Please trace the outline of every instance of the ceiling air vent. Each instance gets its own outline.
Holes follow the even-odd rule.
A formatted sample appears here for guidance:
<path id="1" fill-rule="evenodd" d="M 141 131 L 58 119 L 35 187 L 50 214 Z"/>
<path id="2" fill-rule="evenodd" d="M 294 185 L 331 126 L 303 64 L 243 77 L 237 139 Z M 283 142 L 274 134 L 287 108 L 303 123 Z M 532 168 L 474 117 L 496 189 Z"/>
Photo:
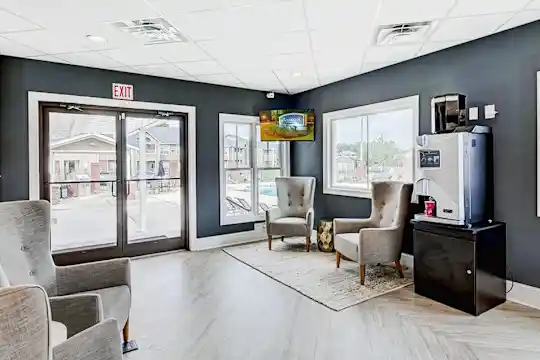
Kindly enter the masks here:
<path id="1" fill-rule="evenodd" d="M 416 22 L 414 23 L 410 23 L 390 25 L 381 26 L 375 40 L 376 45 L 390 45 L 412 43 L 421 43 L 425 41 L 426 35 L 434 23 L 428 22 Z"/>
<path id="2" fill-rule="evenodd" d="M 152 19 L 148 19 L 127 21 L 120 21 L 112 24 L 117 28 L 123 31 L 131 34 L 143 40 L 147 44 L 158 44 L 176 42 L 185 42 L 186 40 L 175 27 L 163 18 L 156 18 Z"/>

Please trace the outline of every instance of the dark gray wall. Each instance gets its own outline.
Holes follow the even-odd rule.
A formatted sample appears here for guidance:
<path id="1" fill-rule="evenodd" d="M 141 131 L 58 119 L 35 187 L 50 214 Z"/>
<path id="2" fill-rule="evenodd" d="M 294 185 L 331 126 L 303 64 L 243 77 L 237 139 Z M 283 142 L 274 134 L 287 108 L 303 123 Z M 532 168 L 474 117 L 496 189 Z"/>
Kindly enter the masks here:
<path id="1" fill-rule="evenodd" d="M 495 193 L 495 219 L 508 223 L 507 238 L 507 255 L 509 268 L 518 282 L 540 287 L 540 236 L 540 220 L 536 216 L 536 113 L 537 109 L 536 86 L 536 72 L 540 70 L 540 21 L 440 52 L 409 61 L 297 95 L 297 106 L 301 108 L 315 108 L 317 113 L 317 140 L 313 143 L 295 143 L 292 148 L 292 167 L 294 175 L 311 175 L 317 178 L 316 212 L 321 216 L 330 217 L 367 216 L 370 211 L 370 200 L 322 194 L 322 113 L 416 94 L 420 94 L 420 133 L 430 132 L 430 98 L 435 95 L 457 92 L 466 94 L 468 107 L 495 103 L 499 114 L 495 120 L 489 121 L 494 133 Z M 409 240 L 405 247 L 410 251 L 411 245 Z"/>
<path id="2" fill-rule="evenodd" d="M 293 97 L 276 95 L 276 99 L 268 100 L 263 92 L 125 73 L 58 64 L 13 58 L 3 56 L 0 60 L 0 162 L 0 200 L 8 201 L 28 198 L 28 182 L 27 91 L 36 91 L 107 98 L 111 98 L 111 86 L 112 82 L 134 84 L 134 100 L 170 104 L 192 105 L 197 107 L 197 208 L 198 236 L 202 237 L 240 231 L 253 230 L 253 224 L 247 224 L 220 226 L 219 215 L 219 135 L 218 116 L 219 112 L 252 115 L 256 115 L 260 109 L 291 107 Z"/>

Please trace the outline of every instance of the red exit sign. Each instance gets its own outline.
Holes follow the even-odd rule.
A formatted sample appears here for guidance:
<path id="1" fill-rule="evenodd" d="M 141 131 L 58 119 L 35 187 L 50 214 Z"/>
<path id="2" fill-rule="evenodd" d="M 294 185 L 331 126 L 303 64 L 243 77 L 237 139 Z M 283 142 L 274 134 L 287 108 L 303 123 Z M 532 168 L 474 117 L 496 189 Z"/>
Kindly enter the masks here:
<path id="1" fill-rule="evenodd" d="M 133 85 L 121 84 L 117 83 L 113 83 L 112 86 L 112 97 L 115 99 L 129 100 L 133 100 Z"/>

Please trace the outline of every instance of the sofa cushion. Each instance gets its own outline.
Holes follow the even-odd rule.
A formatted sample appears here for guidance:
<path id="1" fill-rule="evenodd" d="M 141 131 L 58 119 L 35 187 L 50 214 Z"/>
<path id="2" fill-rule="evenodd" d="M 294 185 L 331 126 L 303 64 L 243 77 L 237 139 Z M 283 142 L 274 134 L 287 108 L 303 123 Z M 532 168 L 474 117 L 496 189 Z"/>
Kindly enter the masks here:
<path id="1" fill-rule="evenodd" d="M 359 237 L 359 233 L 342 233 L 340 234 L 336 234 L 334 238 L 334 246 L 337 251 L 346 257 L 354 261 L 358 261 L 358 251 Z"/>
<path id="2" fill-rule="evenodd" d="M 308 233 L 306 219 L 302 217 L 285 217 L 274 220 L 270 223 L 269 228 L 269 233 L 273 235 L 294 236 L 307 236 Z"/>
<path id="3" fill-rule="evenodd" d="M 128 286 L 124 285 L 120 286 L 112 287 L 80 293 L 78 294 L 99 294 L 101 297 L 103 307 L 104 319 L 112 318 L 117 320 L 119 328 L 122 329 L 127 321 L 129 314 L 131 302 L 131 294 Z"/>

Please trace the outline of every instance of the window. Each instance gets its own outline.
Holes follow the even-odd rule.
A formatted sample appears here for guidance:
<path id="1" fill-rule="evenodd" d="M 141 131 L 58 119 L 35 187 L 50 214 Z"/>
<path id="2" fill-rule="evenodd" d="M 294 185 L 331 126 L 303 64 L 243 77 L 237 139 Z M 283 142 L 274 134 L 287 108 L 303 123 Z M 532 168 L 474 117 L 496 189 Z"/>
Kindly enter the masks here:
<path id="1" fill-rule="evenodd" d="M 160 154 L 164 156 L 168 156 L 170 153 L 171 148 L 170 145 L 160 145 Z"/>
<path id="2" fill-rule="evenodd" d="M 220 177 L 221 225 L 264 220 L 265 211 L 277 205 L 277 192 L 275 184 L 275 178 L 281 176 L 289 176 L 289 144 L 285 142 L 264 142 L 260 141 L 259 122 L 259 117 L 225 114 L 220 114 Z"/>
<path id="3" fill-rule="evenodd" d="M 414 183 L 415 156 L 414 152 L 416 135 L 418 135 L 419 109 L 419 96 L 413 96 L 405 98 L 327 113 L 323 114 L 323 147 L 324 151 L 323 166 L 323 193 L 365 198 L 371 198 L 371 182 L 376 181 L 393 180 Z"/>

